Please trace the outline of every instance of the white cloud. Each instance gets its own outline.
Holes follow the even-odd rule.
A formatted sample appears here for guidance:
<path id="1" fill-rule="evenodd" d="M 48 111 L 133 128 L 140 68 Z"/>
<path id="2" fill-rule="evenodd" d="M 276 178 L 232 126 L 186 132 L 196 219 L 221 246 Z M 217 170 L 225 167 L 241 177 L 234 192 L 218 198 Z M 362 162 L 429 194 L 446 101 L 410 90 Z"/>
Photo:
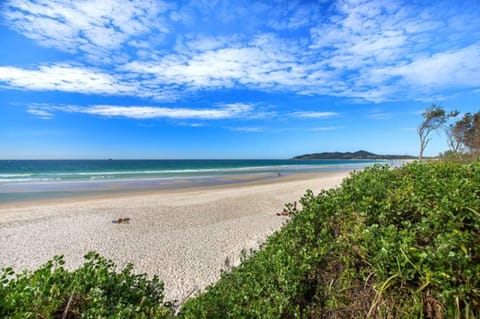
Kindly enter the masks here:
<path id="1" fill-rule="evenodd" d="M 428 76 L 429 67 L 425 60 L 425 50 L 433 41 L 435 31 L 440 28 L 444 31 L 446 26 L 426 9 L 416 10 L 398 3 L 378 1 L 343 1 L 338 3 L 333 14 L 324 22 L 311 29 L 311 46 L 306 48 L 307 42 L 270 33 L 258 33 L 246 43 L 237 38 L 226 43 L 224 38 L 202 38 L 197 46 L 199 50 L 187 49 L 180 55 L 169 55 L 151 63 L 135 62 L 126 65 L 125 69 L 134 72 L 151 74 L 153 83 L 161 85 L 180 84 L 190 90 L 242 87 L 264 90 L 286 90 L 309 95 L 329 95 L 361 99 L 372 102 L 409 98 L 425 98 L 425 93 L 433 97 L 437 88 L 455 86 L 476 87 L 478 63 L 464 62 L 478 60 L 475 53 L 460 56 L 465 61 L 442 69 L 442 61 L 434 62 L 431 67 L 437 69 Z M 430 81 L 431 93 L 417 88 L 426 82 Z M 447 53 L 441 47 L 438 56 Z M 451 55 L 443 60 L 452 62 Z M 404 69 L 404 65 L 411 65 L 410 69 Z M 304 26 L 310 24 L 306 17 Z M 419 72 L 409 72 L 412 68 Z M 395 77 L 402 80 L 397 82 Z M 188 43 L 182 47 L 189 47 Z"/>
<path id="2" fill-rule="evenodd" d="M 479 63 L 478 50 L 463 46 L 457 47 L 463 41 L 473 41 L 472 34 L 467 34 L 449 21 L 448 15 L 453 13 L 434 6 L 414 7 L 398 1 L 382 1 L 346 0 L 337 2 L 335 12 L 327 21 L 311 29 L 311 50 L 322 50 L 324 56 L 323 63 L 336 74 L 335 78 L 330 77 L 330 81 L 335 84 L 329 91 L 338 96 L 356 97 L 375 102 L 408 98 L 419 99 L 434 95 L 436 91 L 452 86 L 473 87 L 477 85 Z M 440 37 L 457 34 L 457 41 L 440 41 Z M 308 93 L 323 93 L 325 88 L 313 87 Z M 453 50 L 447 47 L 456 42 L 457 48 Z M 465 12 L 462 18 L 465 23 L 472 19 L 466 19 Z M 421 89 L 428 85 L 429 90 Z"/>
<path id="3" fill-rule="evenodd" d="M 387 120 L 392 119 L 395 115 L 394 113 L 390 112 L 386 112 L 382 110 L 378 109 L 375 109 L 368 112 L 367 116 L 369 119 L 378 120 Z"/>
<path id="4" fill-rule="evenodd" d="M 126 83 L 122 83 L 110 75 L 91 69 L 64 64 L 60 65 L 47 65 L 41 66 L 34 70 L 5 66 L 0 66 L 0 83 L 3 82 L 12 87 L 31 90 L 52 90 L 70 92 L 75 92 L 89 94 L 104 94 L 133 95 L 136 91 L 135 87 Z"/>
<path id="5" fill-rule="evenodd" d="M 308 118 L 313 119 L 311 118 L 320 119 L 324 119 L 338 116 L 341 114 L 334 112 L 325 112 L 305 111 L 297 111 L 299 112 L 294 112 L 290 114 L 291 116 L 299 118 Z"/>
<path id="6" fill-rule="evenodd" d="M 319 127 L 311 128 L 310 131 L 318 132 L 319 131 L 329 131 L 342 129 L 342 127 L 334 126 L 328 126 L 324 127 Z"/>
<path id="7" fill-rule="evenodd" d="M 309 71 L 307 67 L 300 62 L 295 54 L 302 50 L 297 43 L 289 43 L 271 34 L 261 34 L 251 39 L 248 44 L 231 43 L 230 46 L 193 52 L 189 49 L 180 55 L 171 54 L 163 56 L 155 61 L 134 61 L 121 67 L 122 71 L 137 74 L 142 77 L 148 78 L 152 85 L 162 86 L 167 85 L 182 85 L 184 89 L 191 90 L 242 87 L 264 90 L 281 89 L 296 90 L 310 84 L 307 76 Z M 214 41 L 207 46 L 222 46 Z"/>
<path id="8" fill-rule="evenodd" d="M 177 108 L 154 107 L 142 106 L 127 106 L 98 105 L 85 110 L 85 113 L 111 117 L 124 117 L 136 119 L 166 118 L 179 119 L 222 119 L 236 117 L 242 115 L 243 111 L 235 108 L 213 109 L 199 109 Z"/>
<path id="9" fill-rule="evenodd" d="M 230 128 L 230 130 L 238 132 L 256 133 L 260 133 L 265 131 L 265 128 L 261 127 L 233 127 L 235 128 Z"/>
<path id="10" fill-rule="evenodd" d="M 223 107 L 198 109 L 194 108 L 178 108 L 151 106 L 128 106 L 106 105 L 95 105 L 83 107 L 72 105 L 63 105 L 57 106 L 41 104 L 33 104 L 28 107 L 28 112 L 43 118 L 47 117 L 52 118 L 55 111 L 74 113 L 79 113 L 109 117 L 120 117 L 143 120 L 144 119 L 151 119 L 160 118 L 186 120 L 186 119 L 207 120 L 215 120 L 247 117 L 249 113 L 253 111 L 253 106 L 246 104 L 236 103 L 234 104 L 225 104 Z"/>
<path id="11" fill-rule="evenodd" d="M 63 51 L 74 52 L 82 51 L 93 58 L 104 58 L 108 51 L 118 49 L 132 37 L 144 35 L 152 32 L 165 33 L 170 31 L 161 15 L 169 10 L 172 6 L 162 1 L 142 0 L 131 1 L 111 0 L 96 1 L 92 0 L 79 0 L 75 1 L 59 0 L 9 0 L 3 7 L 3 16 L 8 22 L 10 27 L 42 45 L 56 48 Z"/>
<path id="12" fill-rule="evenodd" d="M 33 108 L 29 108 L 28 107 L 27 112 L 36 116 L 42 119 L 51 119 L 54 115 L 54 114 L 48 111 L 40 109 Z"/>
<path id="13" fill-rule="evenodd" d="M 54 90 L 92 94 L 128 95 L 159 100 L 173 100 L 199 91 L 239 88 L 268 91 L 293 92 L 298 94 L 335 96 L 371 102 L 379 102 L 402 99 L 426 99 L 437 96 L 445 90 L 474 89 L 480 85 L 480 50 L 478 44 L 480 35 L 478 14 L 442 10 L 441 4 L 420 6 L 404 1 L 360 0 L 341 0 L 326 4 L 291 1 L 280 4 L 221 2 L 195 2 L 173 5 L 163 1 L 145 0 L 130 1 L 112 0 L 99 1 L 87 0 L 9 0 L 4 4 L 2 15 L 8 26 L 43 45 L 74 53 L 73 58 L 83 62 L 87 61 L 95 67 L 70 63 L 45 65 L 32 69 L 9 66 L 0 67 L 0 80 L 5 86 L 35 90 Z M 468 35 L 462 28 L 462 22 L 468 21 Z M 216 34 L 210 33 L 213 26 Z"/>
<path id="14" fill-rule="evenodd" d="M 203 35 L 197 35 L 192 38 L 185 38 L 185 42 L 184 45 L 188 48 L 191 53 L 197 51 L 201 52 L 218 49 L 229 46 L 233 42 L 236 37 L 235 36 L 227 37 L 221 36 L 223 37 L 214 37 Z"/>
<path id="15" fill-rule="evenodd" d="M 469 86 L 480 86 L 480 45 L 473 45 L 468 47 L 456 50 L 434 54 L 432 56 L 419 58 L 409 63 L 387 67 L 382 69 L 372 69 L 371 74 L 376 81 L 381 83 L 392 78 L 400 77 L 399 82 L 403 82 L 410 86 L 421 86 L 422 89 L 451 88 Z"/>

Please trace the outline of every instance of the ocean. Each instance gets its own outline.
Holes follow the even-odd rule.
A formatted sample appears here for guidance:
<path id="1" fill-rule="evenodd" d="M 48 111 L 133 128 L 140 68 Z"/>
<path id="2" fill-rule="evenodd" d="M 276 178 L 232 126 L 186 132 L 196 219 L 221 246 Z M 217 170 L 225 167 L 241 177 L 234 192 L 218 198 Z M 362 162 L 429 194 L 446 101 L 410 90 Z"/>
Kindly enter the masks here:
<path id="1" fill-rule="evenodd" d="M 306 161 L 296 160 L 0 160 L 0 203 L 15 201 L 65 197 L 77 195 L 85 195 L 123 191 L 165 189 L 171 189 L 183 187 L 237 183 L 249 176 L 249 180 L 258 180 L 296 173 L 315 172 L 336 172 L 359 169 L 378 163 L 392 165 L 391 161 L 345 160 L 310 160 Z"/>

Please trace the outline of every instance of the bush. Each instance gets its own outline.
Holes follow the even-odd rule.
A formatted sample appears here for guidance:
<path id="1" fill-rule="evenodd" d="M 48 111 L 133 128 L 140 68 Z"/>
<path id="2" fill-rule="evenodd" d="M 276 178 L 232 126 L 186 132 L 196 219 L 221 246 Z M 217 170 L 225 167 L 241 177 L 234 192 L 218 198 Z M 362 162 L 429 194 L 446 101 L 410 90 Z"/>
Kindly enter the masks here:
<path id="1" fill-rule="evenodd" d="M 155 277 L 149 281 L 144 275 L 131 274 L 132 264 L 127 266 L 117 274 L 114 263 L 92 252 L 85 256 L 86 261 L 82 267 L 72 272 L 67 271 L 63 266 L 64 262 L 63 257 L 57 256 L 32 273 L 26 272 L 16 274 L 10 269 L 4 269 L 0 278 L 0 318 L 152 318 L 166 318 L 173 317 L 172 312 L 163 302 L 163 284 Z"/>
<path id="2" fill-rule="evenodd" d="M 265 247 L 198 297 L 187 302 L 179 313 L 186 318 L 236 318 L 240 317 L 259 318 L 349 318 L 353 317 L 392 318 L 441 318 L 480 317 L 480 162 L 466 164 L 437 162 L 425 164 L 413 163 L 397 169 L 378 166 L 354 173 L 344 181 L 339 189 L 323 191 L 315 197 L 310 191 L 301 200 L 303 208 L 288 225 L 269 239 Z"/>

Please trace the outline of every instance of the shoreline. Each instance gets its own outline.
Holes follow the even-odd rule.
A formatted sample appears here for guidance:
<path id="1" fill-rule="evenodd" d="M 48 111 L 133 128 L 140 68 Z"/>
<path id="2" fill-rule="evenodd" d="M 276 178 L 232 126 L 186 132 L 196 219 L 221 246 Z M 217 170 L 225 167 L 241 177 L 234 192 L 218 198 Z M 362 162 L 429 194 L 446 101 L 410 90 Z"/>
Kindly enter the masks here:
<path id="1" fill-rule="evenodd" d="M 197 177 L 166 179 L 142 179 L 122 180 L 100 181 L 76 181 L 70 182 L 48 183 L 57 187 L 66 186 L 73 184 L 82 184 L 86 185 L 96 183 L 108 185 L 110 187 L 97 189 L 96 188 L 79 190 L 71 189 L 63 191 L 47 191 L 0 193 L 0 195 L 4 194 L 17 195 L 17 198 L 8 198 L 0 203 L 0 208 L 19 207 L 54 202 L 69 202 L 81 200 L 109 198 L 140 195 L 151 194 L 162 192 L 178 191 L 201 188 L 218 187 L 249 183 L 261 182 L 280 176 L 273 174 L 260 174 L 236 175 L 212 177 Z M 43 184 L 36 184 L 41 188 Z M 308 173 L 297 173 L 300 174 L 310 174 Z"/>
<path id="2" fill-rule="evenodd" d="M 273 178 L 279 175 L 286 175 L 304 173 L 340 172 L 361 169 L 378 163 L 378 161 L 348 160 L 340 161 L 334 160 L 317 162 L 285 160 L 246 160 L 252 166 L 239 166 L 238 160 L 227 161 L 232 163 L 222 168 L 218 163 L 213 166 L 210 160 L 202 161 L 185 161 L 174 168 L 170 167 L 172 163 L 154 160 L 154 164 L 139 161 L 134 168 L 128 161 L 119 161 L 120 164 L 112 166 L 109 161 L 86 161 L 83 166 L 77 163 L 72 167 L 70 161 L 47 161 L 43 165 L 35 164 L 26 165 L 20 170 L 9 172 L 8 164 L 0 175 L 0 204 L 42 200 L 52 198 L 59 199 L 71 197 L 87 197 L 100 193 L 104 194 L 137 192 L 192 187 L 198 187 L 239 183 L 245 179 L 256 180 Z M 302 162 L 302 166 L 295 163 Z"/>
<path id="3" fill-rule="evenodd" d="M 137 196 L 165 194 L 175 194 L 183 192 L 201 190 L 212 190 L 248 186 L 263 185 L 307 179 L 326 176 L 333 174 L 348 174 L 355 170 L 342 169 L 330 172 L 303 172 L 282 174 L 274 173 L 212 176 L 193 178 L 181 178 L 171 179 L 169 183 L 162 184 L 160 188 L 155 184 L 148 184 L 149 180 L 130 180 L 126 182 L 141 183 L 146 183 L 144 187 L 112 187 L 108 189 L 93 190 L 89 191 L 83 190 L 79 191 L 71 190 L 67 190 L 63 192 L 31 192 L 19 193 L 25 196 L 19 199 L 0 201 L 0 209 L 21 208 L 59 203 L 71 203 L 94 200 L 122 198 L 128 196 Z M 125 182 L 123 181 L 101 181 L 101 183 L 109 183 L 113 184 Z M 37 198 L 28 196 L 37 193 L 42 193 Z M 165 181 L 155 179 L 151 181 Z M 0 195 L 5 194 L 0 192 Z"/>
<path id="4" fill-rule="evenodd" d="M 0 206 L 0 267 L 13 267 L 17 272 L 26 269 L 34 270 L 57 254 L 64 254 L 67 268 L 73 269 L 83 264 L 83 255 L 92 250 L 113 261 L 121 268 L 132 261 L 136 273 L 146 273 L 150 276 L 157 275 L 165 284 L 166 300 L 181 300 L 213 283 L 220 278 L 221 271 L 228 268 L 225 264 L 239 265 L 242 250 L 257 249 L 269 235 L 281 228 L 288 218 L 276 216 L 288 202 L 298 201 L 308 188 L 316 193 L 325 188 L 336 187 L 350 172 L 335 173 L 308 173 L 294 174 L 258 181 L 247 180 L 242 183 L 152 191 L 136 193 L 119 193 L 83 198 L 73 198 Z M 113 224 L 113 219 L 130 217 L 130 224 Z"/>

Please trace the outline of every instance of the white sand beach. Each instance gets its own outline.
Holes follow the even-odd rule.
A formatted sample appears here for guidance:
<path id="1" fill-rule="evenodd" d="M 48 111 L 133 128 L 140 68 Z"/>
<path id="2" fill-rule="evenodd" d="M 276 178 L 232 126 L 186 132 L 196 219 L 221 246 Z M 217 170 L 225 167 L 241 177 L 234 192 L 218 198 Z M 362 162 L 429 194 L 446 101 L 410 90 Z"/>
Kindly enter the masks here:
<path id="1" fill-rule="evenodd" d="M 221 186 L 200 187 L 193 189 L 163 190 L 158 192 L 122 194 L 97 197 L 14 204 L 0 206 L 0 267 L 12 266 L 15 270 L 35 269 L 55 255 L 65 255 L 67 268 L 75 268 L 82 264 L 84 255 L 92 249 L 122 266 L 129 262 L 133 263 L 135 272 L 159 276 L 165 284 L 166 300 L 182 300 L 218 280 L 228 258 L 230 264 L 237 265 L 242 249 L 256 248 L 272 233 L 281 228 L 287 218 L 275 215 L 283 209 L 285 203 L 299 200 L 306 190 L 310 189 L 317 193 L 324 188 L 336 187 L 348 173 L 306 173 L 279 177 L 258 182 Z M 130 217 L 129 223 L 117 224 L 111 222 L 120 217 Z"/>

